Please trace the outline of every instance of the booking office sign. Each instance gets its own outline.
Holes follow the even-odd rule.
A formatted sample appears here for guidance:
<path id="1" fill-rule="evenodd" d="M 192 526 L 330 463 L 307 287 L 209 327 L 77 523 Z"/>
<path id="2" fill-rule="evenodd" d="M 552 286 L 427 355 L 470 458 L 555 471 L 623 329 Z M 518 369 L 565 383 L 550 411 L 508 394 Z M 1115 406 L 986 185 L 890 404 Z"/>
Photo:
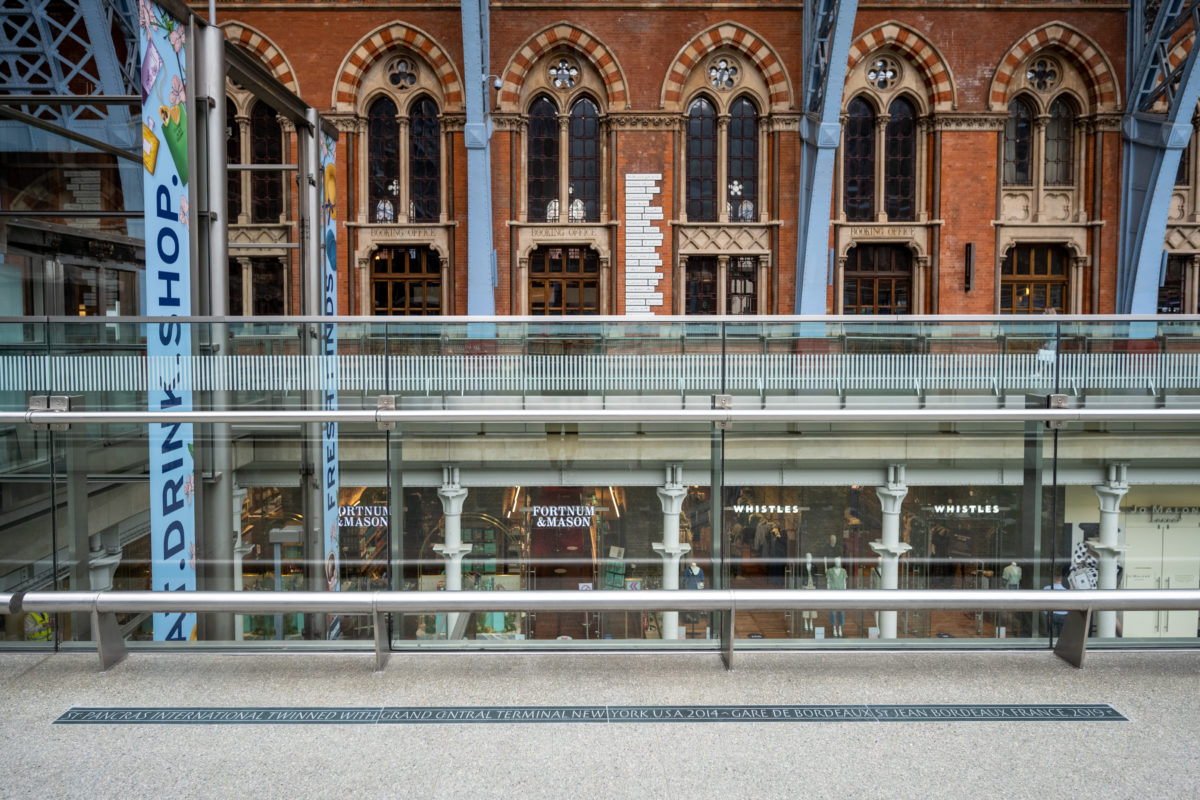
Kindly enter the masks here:
<path id="1" fill-rule="evenodd" d="M 337 315 L 337 268 L 335 140 L 317 127 L 316 137 L 320 143 L 321 195 L 320 205 L 322 234 L 321 280 L 322 315 L 330 317 Z M 338 448 L 338 424 L 328 420 L 321 425 L 322 436 L 321 459 L 322 519 L 324 547 L 326 591 L 340 591 L 339 526 L 340 522 Z M 321 410 L 334 411 L 338 406 L 337 331 L 335 323 L 327 322 L 321 324 L 322 386 Z M 340 616 L 330 614 L 327 625 L 327 639 L 340 639 Z"/>
<path id="2" fill-rule="evenodd" d="M 140 36 L 146 254 L 147 314 L 155 318 L 191 315 L 191 247 L 188 212 L 189 147 L 188 92 L 186 25 L 170 16 L 151 0 L 138 0 Z M 149 425 L 152 588 L 158 591 L 192 591 L 196 589 L 195 468 L 193 458 L 193 427 L 191 423 L 165 422 Z M 147 332 L 149 377 L 148 402 L 151 411 L 184 412 L 193 409 L 187 366 L 192 348 L 190 326 L 170 321 L 153 324 Z M 153 634 L 154 641 L 190 641 L 196 639 L 196 613 L 154 613 Z"/>

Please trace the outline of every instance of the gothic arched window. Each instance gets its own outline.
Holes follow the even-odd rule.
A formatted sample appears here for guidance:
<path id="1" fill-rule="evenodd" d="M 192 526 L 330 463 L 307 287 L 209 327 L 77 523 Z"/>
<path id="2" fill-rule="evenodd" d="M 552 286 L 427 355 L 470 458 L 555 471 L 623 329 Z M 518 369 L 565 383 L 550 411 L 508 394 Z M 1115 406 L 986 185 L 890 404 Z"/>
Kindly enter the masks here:
<path id="1" fill-rule="evenodd" d="M 727 147 L 728 151 L 728 191 L 727 204 L 730 221 L 747 222 L 757 221 L 758 179 L 758 113 L 754 104 L 745 97 L 740 97 L 731 105 Z"/>
<path id="2" fill-rule="evenodd" d="M 873 221 L 875 214 L 875 138 L 876 114 L 870 104 L 861 98 L 855 98 L 849 103 L 844 135 L 845 139 L 843 170 L 844 207 L 846 218 L 851 221 Z"/>
<path id="3" fill-rule="evenodd" d="M 1005 128 L 1003 181 L 1005 185 L 1014 185 L 1023 186 L 1032 184 L 1032 174 L 1031 170 L 1033 135 L 1033 111 L 1028 101 L 1019 97 L 1009 104 L 1009 116 Z"/>
<path id="4" fill-rule="evenodd" d="M 1067 186 L 1073 184 L 1073 144 L 1076 113 L 1073 104 L 1069 98 L 1060 96 L 1051 103 L 1045 133 L 1045 170 L 1044 183 L 1048 186 Z"/>
<path id="5" fill-rule="evenodd" d="M 601 165 L 599 111 L 594 102 L 585 97 L 575 102 L 571 109 L 568 136 L 568 203 L 568 219 L 572 222 L 598 222 L 600 218 Z"/>
<path id="6" fill-rule="evenodd" d="M 368 111 L 368 187 L 370 218 L 373 223 L 395 223 L 399 194 L 400 161 L 399 156 L 399 128 L 396 104 L 391 98 L 384 96 L 373 101 Z"/>
<path id="7" fill-rule="evenodd" d="M 436 103 L 426 96 L 417 100 L 411 107 L 409 117 L 409 170 L 410 192 L 410 222 L 436 222 L 440 217 L 440 126 Z"/>
<path id="8" fill-rule="evenodd" d="M 688 113 L 687 135 L 686 194 L 688 221 L 717 221 L 716 193 L 717 173 L 717 155 L 716 151 L 717 137 L 716 114 L 714 107 L 708 99 L 701 97 L 691 103 Z"/>
<path id="9" fill-rule="evenodd" d="M 542 222 L 558 222 L 559 147 L 558 140 L 557 106 L 548 98 L 542 95 L 534 101 L 530 109 L 527 159 L 528 179 L 527 185 L 529 216 L 531 221 Z"/>
<path id="10" fill-rule="evenodd" d="M 916 110 L 912 103 L 904 98 L 898 98 L 889 105 L 885 139 L 884 199 L 889 221 L 911 221 L 916 219 L 915 199 L 916 169 Z"/>
<path id="11" fill-rule="evenodd" d="M 282 131 L 276 111 L 263 102 L 259 101 L 253 105 L 250 116 L 251 164 L 282 164 Z M 251 173 L 252 223 L 279 223 L 283 210 L 282 174 L 278 171 L 255 171 Z"/>

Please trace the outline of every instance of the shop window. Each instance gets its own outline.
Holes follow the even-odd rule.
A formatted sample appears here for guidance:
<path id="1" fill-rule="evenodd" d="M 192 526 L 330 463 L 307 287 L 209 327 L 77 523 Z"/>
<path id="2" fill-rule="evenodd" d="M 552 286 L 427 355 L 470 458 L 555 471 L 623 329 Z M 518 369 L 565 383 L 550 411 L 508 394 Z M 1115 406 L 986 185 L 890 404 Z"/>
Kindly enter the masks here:
<path id="1" fill-rule="evenodd" d="M 1193 254 L 1174 254 L 1169 256 L 1158 294 L 1157 313 L 1162 314 L 1195 313 L 1200 304 L 1200 279 L 1200 257 Z"/>
<path id="2" fill-rule="evenodd" d="M 758 257 L 732 257 L 727 259 L 710 256 L 693 256 L 688 258 L 685 268 L 685 313 L 691 315 L 711 315 L 716 314 L 741 315 L 758 313 Z"/>
<path id="3" fill-rule="evenodd" d="M 689 315 L 717 315 L 717 259 L 713 257 L 700 257 L 694 256 L 688 258 L 685 270 L 685 313 Z"/>
<path id="4" fill-rule="evenodd" d="M 422 97 L 413 104 L 409 119 L 410 222 L 435 222 L 439 219 L 440 205 L 440 126 L 437 106 L 429 97 Z"/>
<path id="5" fill-rule="evenodd" d="M 439 255 L 430 247 L 385 247 L 377 251 L 372 260 L 371 276 L 372 298 L 372 313 L 376 315 L 393 315 L 416 316 L 441 314 L 441 268 Z"/>
<path id="6" fill-rule="evenodd" d="M 753 103 L 745 97 L 738 97 L 731 106 L 727 145 L 728 161 L 728 180 L 726 205 L 729 220 L 737 222 L 752 222 L 757 220 L 758 182 L 758 112 Z"/>
<path id="7" fill-rule="evenodd" d="M 908 248 L 894 245 L 858 245 L 850 250 L 844 274 L 844 314 L 864 314 L 903 315 L 911 312 L 912 273 L 912 254 Z"/>
<path id="8" fill-rule="evenodd" d="M 1055 245 L 1017 245 L 1010 250 L 1002 263 L 1001 298 L 1000 307 L 1001 313 L 1016 314 L 1036 314 L 1052 312 L 1065 312 L 1068 283 L 1067 267 L 1069 254 L 1065 248 Z"/>
<path id="9" fill-rule="evenodd" d="M 715 222 L 717 218 L 717 136 L 716 113 L 713 105 L 707 98 L 699 97 L 691 103 L 688 113 L 686 154 L 686 204 L 688 221 L 696 222 Z"/>
<path id="10" fill-rule="evenodd" d="M 252 107 L 250 118 L 251 164 L 278 165 L 283 163 L 283 135 L 276 111 L 259 100 Z M 251 175 L 251 222 L 259 224 L 279 223 L 283 212 L 283 184 L 281 171 L 253 171 Z"/>
<path id="11" fill-rule="evenodd" d="M 599 313 L 599 259 L 595 250 L 579 247 L 545 247 L 536 249 L 530 254 L 529 281 L 529 313 L 535 315 L 593 315 Z"/>

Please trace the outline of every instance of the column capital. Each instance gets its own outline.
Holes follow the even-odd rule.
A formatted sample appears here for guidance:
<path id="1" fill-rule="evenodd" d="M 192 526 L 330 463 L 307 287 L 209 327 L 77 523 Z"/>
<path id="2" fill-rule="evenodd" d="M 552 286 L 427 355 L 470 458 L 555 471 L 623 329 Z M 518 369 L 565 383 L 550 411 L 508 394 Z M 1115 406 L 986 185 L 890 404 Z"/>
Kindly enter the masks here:
<path id="1" fill-rule="evenodd" d="M 907 543 L 899 542 L 892 544 L 886 543 L 881 540 L 877 540 L 869 543 L 870 548 L 881 557 L 887 559 L 896 559 L 912 549 L 912 545 Z"/>
<path id="2" fill-rule="evenodd" d="M 664 515 L 678 515 L 682 510 L 683 501 L 686 497 L 687 491 L 681 484 L 669 484 L 657 488 L 657 493 L 661 503 Z"/>

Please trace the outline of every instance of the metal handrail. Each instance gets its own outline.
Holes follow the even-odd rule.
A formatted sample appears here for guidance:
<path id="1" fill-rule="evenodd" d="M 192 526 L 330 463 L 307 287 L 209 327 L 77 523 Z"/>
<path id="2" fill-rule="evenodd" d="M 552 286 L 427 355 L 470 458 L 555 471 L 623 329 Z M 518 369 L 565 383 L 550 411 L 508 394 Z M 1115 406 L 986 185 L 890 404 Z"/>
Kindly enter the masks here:
<path id="1" fill-rule="evenodd" d="M 675 423 L 766 422 L 861 423 L 870 422 L 1073 422 L 1190 422 L 1200 420 L 1200 408 L 1180 408 L 968 409 L 704 409 L 578 408 L 564 409 L 490 409 L 352 410 L 136 411 L 40 411 L 0 412 L 0 424 L 83 424 L 100 423 L 154 424 L 166 422 L 221 423 L 289 422 L 386 423 L 585 422 Z"/>
<path id="2" fill-rule="evenodd" d="M 7 607 L 9 614 L 90 612 L 102 670 L 122 661 L 128 653 L 114 615 L 120 613 L 228 612 L 249 614 L 324 613 L 373 616 L 377 671 L 384 669 L 389 651 L 385 614 L 392 613 L 424 614 L 487 611 L 722 611 L 722 656 L 727 668 L 733 668 L 735 614 L 740 610 L 949 610 L 1066 611 L 1067 617 L 1053 652 L 1079 668 L 1083 665 L 1092 612 L 1099 610 L 1200 610 L 1200 589 L 1063 591 L 1009 590 L 725 590 L 568 591 L 548 590 L 429 592 L 265 592 L 43 591 L 0 595 L 0 608 Z"/>

